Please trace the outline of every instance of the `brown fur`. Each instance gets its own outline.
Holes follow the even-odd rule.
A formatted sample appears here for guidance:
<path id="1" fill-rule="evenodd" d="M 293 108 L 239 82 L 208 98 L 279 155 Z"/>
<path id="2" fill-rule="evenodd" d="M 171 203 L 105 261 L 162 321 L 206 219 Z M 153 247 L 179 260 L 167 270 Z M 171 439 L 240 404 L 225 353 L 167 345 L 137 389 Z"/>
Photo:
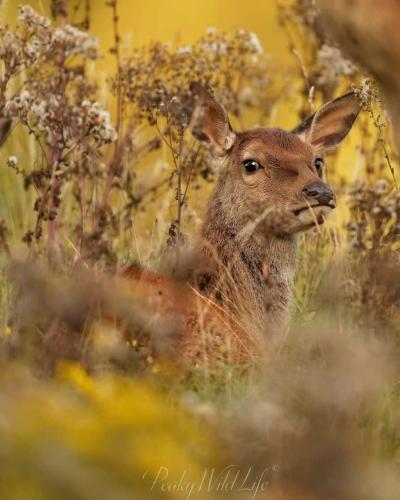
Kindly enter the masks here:
<path id="1" fill-rule="evenodd" d="M 251 359 L 259 352 L 254 341 L 235 317 L 222 307 L 202 290 L 198 290 L 188 282 L 172 279 L 132 265 L 124 271 L 123 276 L 134 283 L 134 287 L 128 284 L 134 291 L 133 299 L 154 315 L 161 315 L 167 321 L 173 319 L 175 323 L 175 334 L 170 340 L 173 346 L 169 346 L 168 353 L 182 364 L 201 365 L 213 364 L 224 359 L 228 359 L 232 362 L 241 362 Z"/>
<path id="2" fill-rule="evenodd" d="M 137 267 L 129 267 L 116 282 L 118 289 L 129 289 L 131 298 L 142 309 L 175 324 L 176 334 L 172 353 L 181 363 L 206 365 L 224 359 L 234 362 L 245 362 L 263 354 L 283 330 L 287 322 L 296 267 L 297 253 L 296 233 L 324 222 L 326 214 L 334 207 L 334 195 L 328 186 L 322 182 L 315 165 L 315 158 L 328 148 L 337 145 L 349 131 L 359 111 L 358 101 L 352 93 L 330 102 L 291 133 L 275 128 L 256 128 L 240 133 L 235 133 L 224 110 L 202 86 L 193 82 L 191 89 L 196 102 L 191 125 L 192 134 L 207 147 L 221 164 L 221 173 L 213 193 L 209 199 L 205 220 L 200 234 L 195 241 L 192 268 L 183 280 L 165 277 Z M 309 191 L 316 185 L 328 191 L 329 201 L 322 201 Z M 248 173 L 245 166 L 246 159 L 260 163 L 260 168 Z M 0 123 L 0 144 L 5 140 L 10 124 Z"/>
<path id="3" fill-rule="evenodd" d="M 221 164 L 222 170 L 213 193 L 209 199 L 204 223 L 194 246 L 192 271 L 181 281 L 135 268 L 127 273 L 137 293 L 150 309 L 179 318 L 174 354 L 184 364 L 208 364 L 226 358 L 234 362 L 248 361 L 264 353 L 286 326 L 290 307 L 297 257 L 297 232 L 322 222 L 332 206 L 317 206 L 314 199 L 305 194 L 304 189 L 315 183 L 323 184 L 314 164 L 315 158 L 325 149 L 336 145 L 349 131 L 359 111 L 358 101 L 352 93 L 329 103 L 292 133 L 276 128 L 257 128 L 241 133 L 234 132 L 224 111 L 202 86 L 196 83 L 191 88 L 197 102 L 191 126 L 194 136 L 209 148 Z M 259 162 L 263 167 L 251 174 L 246 172 L 243 162 L 250 159 Z"/>

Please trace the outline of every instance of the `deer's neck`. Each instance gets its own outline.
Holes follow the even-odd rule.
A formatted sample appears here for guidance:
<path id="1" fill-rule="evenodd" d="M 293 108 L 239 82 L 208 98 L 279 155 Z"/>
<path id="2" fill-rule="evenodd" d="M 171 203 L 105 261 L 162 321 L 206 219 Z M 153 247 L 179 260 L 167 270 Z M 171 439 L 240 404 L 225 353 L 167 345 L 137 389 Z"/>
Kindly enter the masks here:
<path id="1" fill-rule="evenodd" d="M 232 311 L 235 315 L 247 317 L 253 321 L 258 321 L 262 328 L 268 326 L 275 330 L 281 328 L 286 322 L 290 305 L 297 258 L 297 244 L 296 237 L 279 238 L 272 235 L 260 237 L 257 233 L 243 236 L 243 230 L 248 221 L 242 220 L 240 214 L 233 211 L 224 209 L 224 204 L 216 197 L 210 201 L 206 218 L 202 230 L 202 251 L 205 257 L 206 271 L 200 276 L 199 285 L 201 291 Z"/>

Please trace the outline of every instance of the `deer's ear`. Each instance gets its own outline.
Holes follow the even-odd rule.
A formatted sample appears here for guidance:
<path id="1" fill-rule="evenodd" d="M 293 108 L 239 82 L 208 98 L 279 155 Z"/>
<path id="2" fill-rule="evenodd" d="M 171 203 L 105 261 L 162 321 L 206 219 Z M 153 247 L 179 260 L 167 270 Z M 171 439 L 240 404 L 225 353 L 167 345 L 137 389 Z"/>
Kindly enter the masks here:
<path id="1" fill-rule="evenodd" d="M 348 133 L 353 125 L 361 109 L 360 102 L 354 92 L 350 92 L 327 103 L 315 113 L 307 118 L 297 127 L 292 132 L 300 136 L 303 140 L 312 144 L 317 151 L 322 151 L 336 147 L 345 137 Z"/>
<path id="2" fill-rule="evenodd" d="M 12 122 L 10 119 L 6 118 L 0 116 L 0 146 L 2 146 L 6 140 L 10 131 L 11 126 Z"/>
<path id="3" fill-rule="evenodd" d="M 195 138 L 206 145 L 214 155 L 221 157 L 233 146 L 236 136 L 229 122 L 228 116 L 224 110 L 215 100 L 203 86 L 197 82 L 190 83 L 190 89 L 195 101 L 194 109 L 190 125 L 191 132 Z"/>

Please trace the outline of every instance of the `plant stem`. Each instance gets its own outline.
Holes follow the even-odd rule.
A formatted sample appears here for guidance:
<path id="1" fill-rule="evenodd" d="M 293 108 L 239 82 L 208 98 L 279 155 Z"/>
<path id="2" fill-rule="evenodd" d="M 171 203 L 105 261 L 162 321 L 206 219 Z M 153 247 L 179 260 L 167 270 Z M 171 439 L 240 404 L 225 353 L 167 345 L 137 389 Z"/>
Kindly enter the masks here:
<path id="1" fill-rule="evenodd" d="M 50 257 L 59 251 L 59 247 L 57 237 L 57 216 L 55 213 L 56 208 L 54 202 L 54 200 L 60 188 L 60 179 L 54 174 L 61 156 L 61 152 L 58 148 L 54 148 L 51 157 L 51 161 L 52 177 L 50 183 L 50 213 L 55 212 L 48 224 L 49 254 Z M 60 11 L 60 25 L 63 29 L 66 26 L 68 18 L 68 0 L 62 0 Z M 60 59 L 60 66 L 61 72 L 64 65 L 64 55 Z"/>

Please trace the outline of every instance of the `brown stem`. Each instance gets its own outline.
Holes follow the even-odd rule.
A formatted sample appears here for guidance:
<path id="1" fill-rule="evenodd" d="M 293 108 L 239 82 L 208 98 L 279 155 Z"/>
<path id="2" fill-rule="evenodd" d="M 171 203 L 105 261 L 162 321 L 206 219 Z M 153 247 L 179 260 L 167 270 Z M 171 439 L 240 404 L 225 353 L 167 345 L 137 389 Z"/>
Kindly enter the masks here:
<path id="1" fill-rule="evenodd" d="M 90 28 L 90 20 L 91 6 L 91 2 L 90 0 L 86 0 L 85 7 L 86 14 L 85 21 L 85 27 L 88 32 Z"/>
<path id="2" fill-rule="evenodd" d="M 182 198 L 182 206 L 184 205 L 187 195 L 190 184 L 192 177 L 194 168 L 194 164 L 196 160 L 197 156 L 199 152 L 199 148 L 198 148 L 191 164 L 189 175 L 187 180 L 184 192 Z"/>
<path id="3" fill-rule="evenodd" d="M 95 223 L 94 231 L 97 231 L 100 218 L 106 209 L 112 188 L 114 176 L 122 158 L 122 153 L 123 147 L 121 138 L 122 134 L 122 102 L 123 100 L 121 84 L 121 65 L 120 44 L 118 8 L 118 4 L 117 0 L 114 0 L 108 4 L 112 7 L 113 13 L 114 43 L 114 52 L 117 64 L 117 109 L 116 128 L 118 136 L 115 146 L 114 154 L 109 167 L 108 174 L 104 189 L 102 198 Z M 129 130 L 123 142 L 125 142 L 129 136 L 130 132 Z"/>
<path id="4" fill-rule="evenodd" d="M 78 246 L 80 253 L 81 254 L 82 254 L 82 250 L 84 235 L 84 230 L 85 214 L 86 216 L 85 209 L 85 193 L 86 189 L 85 182 L 85 178 L 81 177 L 79 184 L 79 198 L 80 214 L 80 218 L 79 239 Z"/>
<path id="5" fill-rule="evenodd" d="M 67 19 L 68 13 L 68 0 L 62 0 L 61 2 L 60 9 L 59 13 L 60 13 L 60 21 L 61 26 L 62 26 L 66 25 L 62 22 Z"/>
<path id="6" fill-rule="evenodd" d="M 57 208 L 55 205 L 54 200 L 60 188 L 60 179 L 54 174 L 62 154 L 58 148 L 54 148 L 51 157 L 51 161 L 52 177 L 50 185 L 50 210 L 51 218 L 48 224 L 49 252 L 49 256 L 59 251 L 57 236 L 57 219 L 56 212 Z M 67 23 L 68 11 L 68 0 L 62 0 L 60 11 L 60 26 L 65 27 Z M 64 65 L 64 56 L 61 56 L 60 61 L 60 70 Z"/>
<path id="7" fill-rule="evenodd" d="M 57 207 L 54 202 L 60 188 L 60 180 L 55 174 L 60 157 L 60 151 L 57 149 L 55 149 L 52 154 L 51 160 L 52 176 L 50 183 L 50 215 L 51 217 L 48 223 L 48 231 L 49 253 L 50 256 L 58 252 L 59 249 L 57 237 Z"/>
<path id="8" fill-rule="evenodd" d="M 120 143 L 120 139 L 122 130 L 122 102 L 121 73 L 121 57 L 120 44 L 121 38 L 119 32 L 119 25 L 118 4 L 117 0 L 115 0 L 111 3 L 113 11 L 113 19 L 114 41 L 114 48 L 117 66 L 117 124 L 116 129 L 118 134 L 118 138 L 116 144 L 116 151 L 118 151 Z"/>
<path id="9" fill-rule="evenodd" d="M 179 245 L 180 237 L 180 230 L 182 214 L 182 171 L 180 159 L 181 158 L 181 154 L 180 153 L 178 161 L 177 174 L 177 225 L 178 243 Z M 182 144 L 182 138 L 181 140 L 181 144 Z"/>

